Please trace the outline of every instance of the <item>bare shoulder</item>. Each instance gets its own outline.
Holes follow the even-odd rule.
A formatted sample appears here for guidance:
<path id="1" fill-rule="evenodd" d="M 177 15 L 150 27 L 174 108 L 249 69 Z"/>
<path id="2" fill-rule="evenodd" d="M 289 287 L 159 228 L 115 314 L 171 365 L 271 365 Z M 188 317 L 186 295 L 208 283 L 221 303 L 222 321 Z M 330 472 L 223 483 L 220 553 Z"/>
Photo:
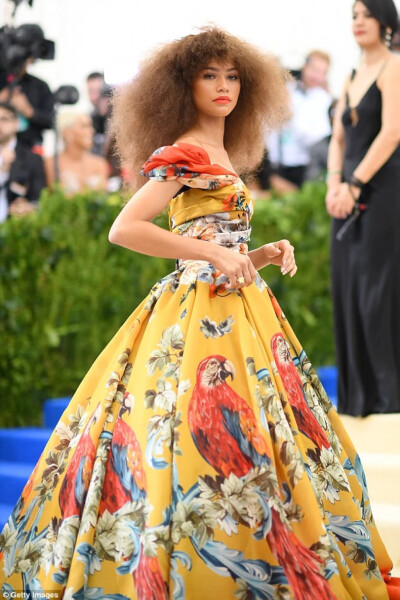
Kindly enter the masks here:
<path id="1" fill-rule="evenodd" d="M 384 84 L 390 80 L 394 78 L 400 78 L 400 56 L 395 54 L 391 54 L 383 71 L 381 75 L 379 83 Z"/>
<path id="2" fill-rule="evenodd" d="M 400 72 L 400 55 L 395 54 L 391 54 L 391 56 L 388 65 L 392 70 L 393 68 L 398 75 Z"/>

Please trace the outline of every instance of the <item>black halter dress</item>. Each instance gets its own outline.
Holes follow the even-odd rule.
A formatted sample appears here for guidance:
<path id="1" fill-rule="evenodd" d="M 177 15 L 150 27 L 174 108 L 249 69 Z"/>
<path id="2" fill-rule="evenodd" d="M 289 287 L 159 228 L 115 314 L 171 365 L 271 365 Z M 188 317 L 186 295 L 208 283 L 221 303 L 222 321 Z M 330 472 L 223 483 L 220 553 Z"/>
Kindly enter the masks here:
<path id="1" fill-rule="evenodd" d="M 334 322 L 339 377 L 338 396 L 338 408 L 341 413 L 365 416 L 372 413 L 387 413 L 400 411 L 400 145 L 366 186 L 360 201 L 366 204 L 366 209 L 354 223 L 350 225 L 341 241 L 336 240 L 336 234 L 344 224 L 344 220 L 333 219 L 331 249 Z M 345 133 L 345 154 L 342 179 L 349 181 L 353 172 L 365 155 L 381 128 L 382 99 L 380 91 L 375 80 L 355 108 L 351 108 L 348 101 L 342 117 Z"/>

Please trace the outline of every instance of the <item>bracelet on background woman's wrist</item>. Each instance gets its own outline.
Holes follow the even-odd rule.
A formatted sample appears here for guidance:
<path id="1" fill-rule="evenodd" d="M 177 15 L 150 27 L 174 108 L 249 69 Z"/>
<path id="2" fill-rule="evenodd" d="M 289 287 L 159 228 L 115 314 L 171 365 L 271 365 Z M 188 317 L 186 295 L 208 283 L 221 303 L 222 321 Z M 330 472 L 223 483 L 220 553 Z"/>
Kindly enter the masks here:
<path id="1" fill-rule="evenodd" d="M 331 171 L 328 171 L 325 178 L 325 181 L 328 182 L 328 180 L 331 178 L 329 177 L 340 175 L 342 174 L 342 171 L 340 170 L 335 170 Z"/>
<path id="2" fill-rule="evenodd" d="M 360 189 L 362 191 L 365 187 L 366 184 L 367 183 L 363 182 L 359 179 L 353 174 L 350 179 L 349 185 L 353 186 Z"/>

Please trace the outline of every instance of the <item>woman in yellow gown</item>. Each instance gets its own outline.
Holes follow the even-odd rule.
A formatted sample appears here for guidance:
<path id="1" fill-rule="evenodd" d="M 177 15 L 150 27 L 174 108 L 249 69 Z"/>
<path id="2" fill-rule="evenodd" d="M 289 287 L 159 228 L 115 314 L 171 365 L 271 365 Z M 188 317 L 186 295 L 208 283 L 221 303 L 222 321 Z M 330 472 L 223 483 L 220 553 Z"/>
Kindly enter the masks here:
<path id="1" fill-rule="evenodd" d="M 263 124 L 282 118 L 286 100 L 285 77 L 276 61 L 221 30 L 210 28 L 167 45 L 147 62 L 138 78 L 117 94 L 114 111 L 115 130 L 121 153 L 134 167 L 151 144 L 156 149 L 142 167 L 142 175 L 151 178 L 124 207 L 110 231 L 110 241 L 145 254 L 179 258 L 176 270 L 157 283 L 96 360 L 63 414 L 0 537 L 0 579 L 4 598 L 30 592 L 32 598 L 47 597 L 70 599 L 165 600 L 291 599 L 302 600 L 366 599 L 375 600 L 398 597 L 389 573 L 392 565 L 374 524 L 361 462 L 312 367 L 267 284 L 259 276 L 256 270 L 268 264 L 278 265 L 284 274 L 294 275 L 297 269 L 291 244 L 284 240 L 247 252 L 253 201 L 238 174 L 254 167 L 262 155 Z M 171 232 L 160 230 L 150 220 L 169 204 Z"/>

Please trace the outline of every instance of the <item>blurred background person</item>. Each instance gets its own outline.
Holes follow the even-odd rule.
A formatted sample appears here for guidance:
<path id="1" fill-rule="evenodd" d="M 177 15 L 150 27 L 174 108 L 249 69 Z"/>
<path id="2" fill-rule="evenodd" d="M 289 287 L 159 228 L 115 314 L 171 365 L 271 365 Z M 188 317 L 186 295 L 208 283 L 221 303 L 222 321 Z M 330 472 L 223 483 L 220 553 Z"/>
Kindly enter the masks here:
<path id="1" fill-rule="evenodd" d="M 18 141 L 40 153 L 43 141 L 43 135 L 44 131 L 53 127 L 53 114 L 54 106 L 53 95 L 46 82 L 28 73 L 28 68 L 37 58 L 50 59 L 54 58 L 54 47 L 50 41 L 45 39 L 42 29 L 37 24 L 27 24 L 17 27 L 15 34 L 15 39 L 9 42 L 11 50 L 16 49 L 10 56 L 18 57 L 6 61 L 0 67 L 0 102 L 11 104 L 18 113 L 19 124 L 18 133 Z"/>
<path id="2" fill-rule="evenodd" d="M 329 134 L 314 144 L 310 148 L 310 160 L 306 171 L 305 180 L 309 181 L 313 181 L 325 179 L 327 171 L 328 153 L 332 132 L 329 133 Z M 338 100 L 333 100 L 328 110 L 328 114 L 331 127 L 332 129 Z"/>
<path id="3" fill-rule="evenodd" d="M 104 99 L 103 91 L 106 86 L 103 72 L 92 72 L 86 77 L 87 94 L 93 109 L 91 113 L 92 122 L 94 130 L 93 144 L 92 153 L 102 156 L 104 156 L 104 149 L 106 126 L 106 122 L 109 111 L 108 101 Z"/>
<path id="4" fill-rule="evenodd" d="M 42 158 L 17 140 L 18 122 L 17 110 L 11 105 L 0 103 L 0 222 L 4 221 L 9 215 L 24 215 L 33 211 L 42 191 L 46 184 Z"/>
<path id="5" fill-rule="evenodd" d="M 259 167 L 250 180 L 246 184 L 251 191 L 254 198 L 269 199 L 272 192 L 279 195 L 284 195 L 298 190 L 298 186 L 278 174 L 272 166 L 268 151 L 266 150 L 262 161 Z"/>
<path id="6" fill-rule="evenodd" d="M 106 159 L 109 166 L 109 183 L 110 191 L 115 191 L 121 187 L 121 175 L 119 162 L 115 150 L 115 145 L 113 136 L 109 126 L 111 114 L 111 101 L 113 93 L 113 87 L 105 83 L 103 72 L 92 72 L 87 77 L 87 91 L 89 99 L 94 108 L 91 114 L 92 121 L 95 132 L 94 134 L 92 152 L 97 155 L 102 156 Z"/>
<path id="7" fill-rule="evenodd" d="M 364 416 L 373 413 L 391 413 L 400 411 L 400 248 L 399 242 L 400 220 L 400 114 L 398 103 L 400 96 L 400 58 L 390 51 L 392 35 L 397 28 L 397 10 L 392 0 L 362 0 L 353 4 L 353 34 L 362 52 L 359 65 L 346 80 L 343 93 L 338 106 L 331 143 L 329 147 L 327 209 L 332 218 L 332 280 L 337 361 L 339 374 L 338 407 L 341 413 Z"/>
<path id="8" fill-rule="evenodd" d="M 283 126 L 279 132 L 274 132 L 267 138 L 267 146 L 272 167 L 274 173 L 298 187 L 302 185 L 310 159 L 310 149 L 312 145 L 330 134 L 331 130 L 328 113 L 332 98 L 328 91 L 328 73 L 330 65 L 330 58 L 328 54 L 320 50 L 314 50 L 308 54 L 304 66 L 301 71 L 299 80 L 295 79 L 289 84 L 291 99 L 292 118 Z"/>
<path id="9" fill-rule="evenodd" d="M 45 168 L 48 186 L 53 185 L 57 180 L 57 169 L 58 171 L 58 182 L 64 189 L 69 196 L 89 189 L 106 190 L 109 173 L 109 168 L 106 160 L 102 157 L 93 155 L 91 151 L 93 143 L 94 130 L 90 116 L 84 113 L 71 111 L 65 111 L 58 114 L 58 128 L 64 144 L 64 150 L 56 157 L 51 157 L 45 160 Z"/>

